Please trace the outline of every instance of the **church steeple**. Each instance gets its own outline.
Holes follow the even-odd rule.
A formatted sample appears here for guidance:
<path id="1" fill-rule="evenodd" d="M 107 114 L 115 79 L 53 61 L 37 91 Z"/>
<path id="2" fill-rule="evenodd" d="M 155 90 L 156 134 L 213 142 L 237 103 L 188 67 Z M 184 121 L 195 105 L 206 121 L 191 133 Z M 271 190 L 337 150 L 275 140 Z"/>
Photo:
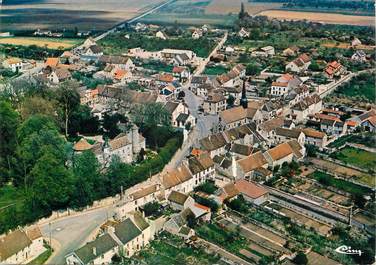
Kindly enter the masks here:
<path id="1" fill-rule="evenodd" d="M 248 106 L 248 102 L 246 94 L 245 79 L 243 79 L 243 83 L 242 94 L 240 102 L 240 104 L 245 110 Z"/>

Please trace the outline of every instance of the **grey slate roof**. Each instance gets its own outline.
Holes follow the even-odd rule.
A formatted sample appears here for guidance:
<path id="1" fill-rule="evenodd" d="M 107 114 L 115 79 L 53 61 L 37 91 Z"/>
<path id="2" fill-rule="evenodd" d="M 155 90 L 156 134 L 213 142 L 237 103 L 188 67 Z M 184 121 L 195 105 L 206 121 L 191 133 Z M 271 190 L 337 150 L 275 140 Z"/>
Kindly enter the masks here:
<path id="1" fill-rule="evenodd" d="M 95 240 L 86 244 L 86 245 L 82 247 L 74 252 L 77 256 L 84 264 L 88 264 L 89 263 L 101 255 L 106 253 L 117 246 L 117 245 L 116 241 L 108 234 L 104 234 L 106 235 L 101 236 Z M 94 255 L 94 251 L 92 250 L 95 248 L 96 255 Z"/>
<path id="2" fill-rule="evenodd" d="M 125 244 L 129 242 L 141 234 L 141 232 L 139 228 L 130 220 L 132 219 L 127 218 L 127 219 L 120 223 L 116 225 L 115 226 L 115 234 L 123 244 Z"/>

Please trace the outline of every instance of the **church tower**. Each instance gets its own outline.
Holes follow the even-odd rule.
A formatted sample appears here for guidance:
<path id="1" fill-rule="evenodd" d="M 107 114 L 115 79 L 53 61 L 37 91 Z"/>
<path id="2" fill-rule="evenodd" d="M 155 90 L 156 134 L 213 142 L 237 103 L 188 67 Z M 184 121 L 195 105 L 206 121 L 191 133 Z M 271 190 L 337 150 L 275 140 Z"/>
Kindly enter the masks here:
<path id="1" fill-rule="evenodd" d="M 242 94 L 240 102 L 240 104 L 244 109 L 248 108 L 248 102 L 246 94 L 245 79 L 243 79 L 243 83 Z"/>

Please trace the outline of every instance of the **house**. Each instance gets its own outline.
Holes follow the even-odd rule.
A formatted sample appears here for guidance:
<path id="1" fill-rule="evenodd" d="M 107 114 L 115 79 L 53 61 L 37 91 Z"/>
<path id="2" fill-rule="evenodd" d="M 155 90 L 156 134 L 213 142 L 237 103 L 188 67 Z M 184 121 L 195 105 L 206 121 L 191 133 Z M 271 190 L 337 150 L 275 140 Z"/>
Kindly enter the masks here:
<path id="1" fill-rule="evenodd" d="M 167 85 L 173 82 L 174 80 L 174 76 L 172 74 L 166 73 L 161 73 L 163 74 L 158 74 L 155 81 L 157 85 Z"/>
<path id="2" fill-rule="evenodd" d="M 345 73 L 346 71 L 346 69 L 340 62 L 334 61 L 330 63 L 329 63 L 324 70 L 324 74 L 326 77 L 331 78 L 337 77 Z"/>
<path id="3" fill-rule="evenodd" d="M 185 82 L 190 79 L 191 74 L 188 68 L 186 67 L 184 67 L 174 66 L 172 71 L 173 75 L 175 78 L 179 78 L 179 81 L 184 82 Z"/>
<path id="4" fill-rule="evenodd" d="M 95 44 L 93 45 L 92 45 L 85 49 L 82 54 L 83 55 L 85 56 L 98 57 L 103 55 L 103 51 L 101 47 Z"/>
<path id="5" fill-rule="evenodd" d="M 285 102 L 288 103 L 289 107 L 291 107 L 301 101 L 305 98 L 309 96 L 310 92 L 309 88 L 305 85 L 301 85 L 301 86 L 291 89 L 284 98 Z"/>
<path id="6" fill-rule="evenodd" d="M 288 71 L 298 73 L 300 73 L 306 71 L 311 63 L 311 58 L 306 54 L 301 54 L 300 56 L 291 62 L 287 64 L 285 68 L 287 72 Z"/>
<path id="7" fill-rule="evenodd" d="M 235 49 L 234 48 L 230 46 L 226 46 L 225 50 L 225 54 L 230 55 L 232 55 L 235 51 Z"/>
<path id="8" fill-rule="evenodd" d="M 264 46 L 266 47 L 262 47 L 251 52 L 251 56 L 254 57 L 270 57 L 275 55 L 275 51 L 274 47 L 270 46 Z"/>
<path id="9" fill-rule="evenodd" d="M 289 47 L 284 50 L 283 49 L 282 55 L 288 57 L 296 56 L 298 54 L 299 50 L 300 49 L 296 46 L 292 46 L 290 47 Z"/>
<path id="10" fill-rule="evenodd" d="M 263 187 L 253 182 L 242 179 L 243 180 L 238 180 L 234 183 L 236 188 L 240 193 L 246 201 L 259 206 L 263 204 L 269 200 L 269 194 L 267 190 Z"/>
<path id="11" fill-rule="evenodd" d="M 227 130 L 233 128 L 249 123 L 253 121 L 257 122 L 258 124 L 258 121 L 262 120 L 262 114 L 259 109 L 253 108 L 246 108 L 246 109 L 241 106 L 237 107 L 236 107 L 222 111 L 220 114 L 220 123 L 222 124 L 223 128 Z M 247 104 L 250 105 L 250 103 Z"/>
<path id="12" fill-rule="evenodd" d="M 376 130 L 376 111 L 373 109 L 359 116 L 360 121 L 360 126 L 361 126 L 363 130 L 370 132 L 375 132 Z"/>
<path id="13" fill-rule="evenodd" d="M 290 129 L 278 127 L 278 128 L 275 129 L 275 143 L 278 144 L 285 142 L 289 140 L 297 140 L 301 146 L 305 144 L 305 135 L 301 130 L 295 129 Z"/>
<path id="14" fill-rule="evenodd" d="M 73 149 L 76 153 L 80 153 L 89 150 L 95 151 L 98 161 L 106 166 L 110 162 L 112 157 L 115 155 L 119 156 L 122 162 L 127 163 L 133 162 L 135 158 L 139 153 L 141 149 L 145 149 L 145 139 L 138 131 L 138 127 L 134 125 L 131 130 L 127 133 L 121 133 L 113 139 L 106 142 L 98 148 L 97 144 L 89 144 L 85 138 L 81 138 L 79 141 L 74 144 Z"/>
<path id="15" fill-rule="evenodd" d="M 174 190 L 183 193 L 188 193 L 192 191 L 195 186 L 194 181 L 192 174 L 187 166 L 183 164 L 179 167 L 172 170 L 166 173 L 161 176 L 161 182 L 163 187 L 165 191 L 165 196 L 168 197 L 169 193 Z"/>
<path id="16" fill-rule="evenodd" d="M 237 64 L 228 72 L 218 76 L 217 77 L 215 81 L 216 82 L 218 86 L 225 87 L 235 86 L 239 86 L 243 77 L 245 77 L 245 66 L 242 64 Z"/>
<path id="17" fill-rule="evenodd" d="M 197 219 L 201 220 L 205 222 L 209 222 L 211 219 L 211 209 L 208 207 L 198 203 L 194 203 L 193 205 L 189 207 L 189 209 L 196 219 Z"/>
<path id="18" fill-rule="evenodd" d="M 357 38 L 355 36 L 351 42 L 351 46 L 354 47 L 361 45 L 363 43 Z"/>
<path id="19" fill-rule="evenodd" d="M 320 130 L 324 132 L 328 135 L 340 136 L 341 135 L 345 134 L 347 130 L 347 123 L 344 122 L 338 119 L 321 119 L 320 126 Z"/>
<path id="20" fill-rule="evenodd" d="M 280 77 L 274 82 L 272 82 L 270 94 L 273 96 L 278 96 L 278 97 L 282 96 L 286 96 L 290 91 L 299 87 L 303 84 L 303 82 L 301 78 L 297 76 L 294 76 L 289 74 L 285 74 Z"/>
<path id="21" fill-rule="evenodd" d="M 199 29 L 196 29 L 192 34 L 192 38 L 194 39 L 198 39 L 202 37 L 203 35 L 203 31 Z"/>
<path id="22" fill-rule="evenodd" d="M 294 152 L 290 145 L 286 142 L 281 144 L 280 144 L 275 147 L 270 149 L 264 153 L 265 158 L 268 162 L 268 163 L 271 168 L 275 168 L 277 166 L 282 166 L 282 164 L 286 162 L 290 164 L 293 160 L 294 156 Z"/>
<path id="23" fill-rule="evenodd" d="M 158 38 L 164 40 L 166 40 L 168 38 L 167 34 L 161 31 L 159 31 L 155 34 L 156 38 Z"/>
<path id="24" fill-rule="evenodd" d="M 357 52 L 356 50 L 352 56 L 351 55 L 351 60 L 359 62 L 363 62 L 367 61 L 366 54 L 363 50 L 357 50 Z"/>
<path id="25" fill-rule="evenodd" d="M 261 168 L 267 169 L 268 165 L 268 162 L 261 151 L 259 151 L 255 153 L 248 156 L 237 161 L 236 162 L 236 168 L 234 168 L 235 172 L 232 172 L 232 176 L 236 179 L 255 179 L 255 171 Z"/>
<path id="26" fill-rule="evenodd" d="M 171 217 L 163 226 L 164 230 L 165 230 L 170 233 L 178 236 L 181 237 L 186 240 L 193 236 L 194 236 L 195 233 L 193 229 L 189 228 L 187 225 L 187 216 L 191 213 L 191 209 L 186 209 L 182 211 L 182 212 L 174 214 Z"/>
<path id="27" fill-rule="evenodd" d="M 193 76 L 191 80 L 190 87 L 190 89 L 193 93 L 197 94 L 197 89 L 198 87 L 210 82 L 207 76 Z"/>
<path id="28" fill-rule="evenodd" d="M 46 249 L 43 244 L 43 238 L 41 232 L 37 226 L 33 226 L 28 229 L 18 229 L 11 232 L 0 237 L 0 264 L 26 264 L 33 260 L 43 253 Z"/>
<path id="29" fill-rule="evenodd" d="M 312 145 L 313 145 L 321 149 L 323 149 L 327 144 L 327 135 L 323 132 L 318 131 L 310 128 L 305 128 L 300 130 L 302 131 L 300 132 L 304 133 L 305 137 L 305 144 Z"/>
<path id="30" fill-rule="evenodd" d="M 234 99 L 234 105 L 239 105 L 240 103 L 241 98 L 242 94 L 242 87 L 240 86 L 233 87 L 233 86 L 231 87 L 223 87 L 223 91 L 226 98 L 233 97 Z"/>
<path id="31" fill-rule="evenodd" d="M 238 158 L 238 157 L 241 158 L 246 157 L 252 154 L 253 150 L 253 147 L 248 145 L 236 143 L 232 143 L 234 144 L 231 144 L 230 153 Z"/>
<path id="32" fill-rule="evenodd" d="M 193 91 L 196 95 L 205 99 L 208 95 L 216 92 L 216 88 L 210 83 L 205 83 L 201 85 L 200 85 Z"/>
<path id="33" fill-rule="evenodd" d="M 214 162 L 207 151 L 202 153 L 198 154 L 189 158 L 188 161 L 188 167 L 193 177 L 194 185 L 198 186 L 209 180 L 214 180 L 215 178 L 215 167 Z"/>
<path id="34" fill-rule="evenodd" d="M 270 146 L 274 141 L 276 133 L 276 129 L 283 126 L 284 124 L 284 119 L 281 117 L 276 117 L 278 118 L 273 118 L 261 123 L 258 127 L 258 131 L 263 138 L 266 139 L 266 143 Z"/>
<path id="35" fill-rule="evenodd" d="M 296 122 L 301 122 L 306 119 L 307 119 L 308 115 L 318 113 L 322 108 L 322 100 L 317 94 L 313 94 L 313 95 L 308 96 L 293 106 L 291 108 L 291 114 L 293 118 Z"/>
<path id="36" fill-rule="evenodd" d="M 123 203 L 117 205 L 115 209 L 114 218 L 117 220 L 122 220 L 126 217 L 128 213 L 133 211 L 137 211 L 143 208 L 143 206 L 149 203 L 159 200 L 163 197 L 163 193 L 161 190 L 161 184 L 151 184 L 143 187 L 133 192 L 126 197 Z"/>
<path id="37" fill-rule="evenodd" d="M 125 83 L 127 79 L 128 80 L 133 76 L 131 72 L 126 70 L 121 69 L 117 69 L 114 73 L 113 75 L 113 79 L 116 81 L 118 81 L 122 83 Z"/>
<path id="38" fill-rule="evenodd" d="M 167 111 L 169 112 L 171 121 L 173 127 L 185 128 L 186 124 L 190 123 L 192 127 L 195 125 L 195 118 L 189 113 L 189 109 L 185 103 L 172 101 L 167 101 L 164 106 Z"/>
<path id="39" fill-rule="evenodd" d="M 131 71 L 135 69 L 135 66 L 133 62 L 129 57 L 121 56 L 102 55 L 102 56 L 99 57 L 98 62 L 104 64 L 108 66 L 109 65 L 113 66 L 114 70 L 120 69 L 122 70 Z"/>
<path id="40" fill-rule="evenodd" d="M 222 93 L 210 93 L 204 101 L 203 106 L 204 112 L 213 115 L 218 115 L 218 114 L 226 109 L 226 99 L 223 95 Z"/>
<path id="41" fill-rule="evenodd" d="M 240 193 L 238 189 L 236 187 L 234 183 L 229 183 L 217 190 L 216 194 L 217 196 L 216 201 L 220 203 L 220 204 L 224 204 L 222 203 L 227 200 L 232 200 L 237 198 L 237 197 Z"/>
<path id="42" fill-rule="evenodd" d="M 250 33 L 242 27 L 238 33 L 238 36 L 242 38 L 248 38 L 250 35 Z"/>
<path id="43" fill-rule="evenodd" d="M 10 69 L 14 72 L 17 72 L 23 70 L 23 63 L 21 59 L 17 58 L 10 58 L 5 60 L 4 59 L 3 64 L 2 62 L 4 68 L 6 68 Z"/>
<path id="44" fill-rule="evenodd" d="M 246 145 L 250 145 L 254 144 L 259 143 L 263 140 L 256 130 L 254 123 L 249 123 L 226 130 L 222 132 L 210 135 L 200 140 L 200 144 L 203 150 L 208 152 L 211 158 L 222 155 L 226 153 L 226 147 L 231 146 L 231 144 L 236 143 Z"/>
<path id="45" fill-rule="evenodd" d="M 79 265 L 100 264 L 108 264 L 112 263 L 112 257 L 119 254 L 119 247 L 117 242 L 112 238 L 110 234 L 105 234 L 100 236 L 93 241 L 88 243 L 82 247 L 76 250 L 69 254 L 65 257 L 67 265 Z"/>
<path id="46" fill-rule="evenodd" d="M 121 222 L 109 227 L 107 232 L 119 245 L 119 251 L 122 255 L 126 257 L 130 257 L 140 250 L 149 243 L 152 237 L 150 226 L 143 217 L 138 214 L 136 214 L 131 217 L 126 218 L 125 220 Z"/>
<path id="47" fill-rule="evenodd" d="M 65 68 L 51 68 L 47 74 L 46 75 L 48 81 L 54 84 L 58 84 L 67 80 L 70 80 L 72 77 L 70 71 Z"/>
<path id="48" fill-rule="evenodd" d="M 176 191 L 172 190 L 167 199 L 169 202 L 172 209 L 180 211 L 184 209 L 188 208 L 193 205 L 195 201 L 194 200 L 193 198 L 183 193 Z"/>
<path id="49" fill-rule="evenodd" d="M 181 54 L 177 54 L 173 59 L 173 63 L 174 65 L 185 66 L 191 63 L 191 60 L 187 54 L 183 53 Z"/>
<path id="50" fill-rule="evenodd" d="M 161 51 L 160 52 L 162 59 L 169 61 L 173 59 L 178 55 L 180 55 L 185 54 L 189 60 L 193 60 L 196 56 L 196 55 L 193 51 L 187 50 L 169 49 L 164 49 Z"/>

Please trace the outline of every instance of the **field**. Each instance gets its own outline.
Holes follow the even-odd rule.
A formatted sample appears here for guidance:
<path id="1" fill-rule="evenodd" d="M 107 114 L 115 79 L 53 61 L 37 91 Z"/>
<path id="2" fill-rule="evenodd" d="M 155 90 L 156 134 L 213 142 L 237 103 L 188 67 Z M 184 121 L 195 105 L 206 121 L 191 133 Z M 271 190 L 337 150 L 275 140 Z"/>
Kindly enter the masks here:
<path id="1" fill-rule="evenodd" d="M 56 0 L 37 1 L 32 0 L 25 4 L 10 4 L 17 1 L 8 0 L 7 3 L 3 3 L 0 14 L 1 31 L 12 30 L 34 30 L 38 28 L 43 29 L 47 28 L 52 29 L 61 29 L 64 27 L 68 29 L 74 29 L 75 26 L 80 30 L 101 30 L 106 29 L 120 22 L 133 17 L 142 12 L 161 2 L 161 0 L 109 0 L 105 1 L 93 0 L 80 0 L 79 2 L 72 0 L 67 0 L 63 2 Z"/>
<path id="2" fill-rule="evenodd" d="M 231 13 L 234 14 L 238 14 L 240 10 L 241 3 L 244 2 L 244 5 L 245 9 L 249 14 L 254 15 L 260 12 L 271 9 L 276 9 L 282 6 L 281 5 L 280 3 L 258 3 L 240 0 L 212 0 L 205 10 L 206 14 L 227 14 Z"/>
<path id="3" fill-rule="evenodd" d="M 342 161 L 343 162 L 347 164 L 353 165 L 360 168 L 368 170 L 376 170 L 376 157 L 373 153 L 363 150 L 351 147 L 346 147 L 335 153 L 333 155 L 334 158 Z"/>
<path id="4" fill-rule="evenodd" d="M 291 11 L 277 10 L 269 10 L 258 13 L 258 15 L 267 16 L 271 18 L 274 18 L 286 20 L 307 20 L 311 21 L 332 24 L 343 24 L 363 26 L 370 26 L 374 25 L 374 17 L 370 16 L 357 16 L 338 14 L 330 13 L 308 12 Z"/>
<path id="5" fill-rule="evenodd" d="M 171 24 L 177 22 L 180 24 L 195 25 L 210 24 L 214 25 L 229 26 L 235 21 L 237 15 L 233 15 L 226 13 L 210 13 L 206 12 L 207 8 L 212 2 L 209 0 L 181 0 L 172 3 L 162 8 L 156 12 L 149 15 L 139 20 L 146 23 Z"/>
<path id="6" fill-rule="evenodd" d="M 320 171 L 315 171 L 310 177 L 314 178 L 316 180 L 326 186 L 326 185 L 331 186 L 337 188 L 354 195 L 368 195 L 371 191 L 369 188 L 363 187 L 347 181 L 335 178 L 328 174 Z"/>
<path id="7" fill-rule="evenodd" d="M 48 38 L 26 37 L 8 37 L 4 38 L 0 38 L 0 44 L 4 44 L 17 45 L 26 46 L 35 45 L 41 47 L 46 47 L 50 49 L 67 49 L 72 47 L 82 42 L 82 40 L 80 39 L 66 39 Z"/>

